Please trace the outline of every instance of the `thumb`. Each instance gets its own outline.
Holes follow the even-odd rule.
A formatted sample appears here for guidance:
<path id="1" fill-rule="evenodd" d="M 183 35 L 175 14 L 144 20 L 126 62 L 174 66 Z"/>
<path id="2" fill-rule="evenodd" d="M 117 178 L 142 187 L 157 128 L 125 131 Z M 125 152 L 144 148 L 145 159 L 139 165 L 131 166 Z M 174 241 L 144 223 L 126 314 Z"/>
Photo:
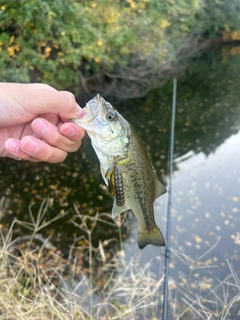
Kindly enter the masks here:
<path id="1" fill-rule="evenodd" d="M 79 105 L 78 105 L 74 96 L 71 92 L 65 91 L 58 91 L 49 86 L 43 87 L 41 85 L 38 87 L 34 86 L 32 91 L 28 92 L 28 101 L 32 101 L 29 103 L 29 107 L 28 111 L 36 115 L 47 113 L 51 113 L 59 115 L 62 118 L 69 119 L 77 117 L 80 115 L 82 110 Z"/>

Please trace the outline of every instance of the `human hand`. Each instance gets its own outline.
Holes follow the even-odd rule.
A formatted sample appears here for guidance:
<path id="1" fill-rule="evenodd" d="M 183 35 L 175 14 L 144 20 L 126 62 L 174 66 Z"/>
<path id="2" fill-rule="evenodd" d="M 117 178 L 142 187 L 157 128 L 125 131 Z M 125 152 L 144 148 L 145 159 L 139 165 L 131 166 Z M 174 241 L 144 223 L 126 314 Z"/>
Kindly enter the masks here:
<path id="1" fill-rule="evenodd" d="M 70 92 L 63 91 L 59 91 L 45 84 L 27 84 L 5 83 L 0 83 L 0 157 L 8 157 L 18 159 L 23 159 L 36 162 L 41 161 L 46 161 L 51 163 L 55 163 L 63 161 L 69 152 L 74 152 L 81 146 L 81 140 L 85 134 L 85 131 L 75 124 L 67 121 L 72 118 L 80 117 L 85 114 L 79 106 L 78 106 L 74 97 Z"/>

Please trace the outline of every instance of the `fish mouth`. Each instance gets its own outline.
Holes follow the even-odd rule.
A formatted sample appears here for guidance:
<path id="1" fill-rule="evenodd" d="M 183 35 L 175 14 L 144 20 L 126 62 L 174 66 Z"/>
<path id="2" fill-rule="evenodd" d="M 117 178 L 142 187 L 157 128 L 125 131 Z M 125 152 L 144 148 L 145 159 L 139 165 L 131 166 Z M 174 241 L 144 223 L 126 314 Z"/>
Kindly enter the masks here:
<path id="1" fill-rule="evenodd" d="M 75 123 L 81 127 L 89 132 L 95 132 L 95 135 L 100 129 L 98 128 L 108 127 L 110 132 L 110 133 L 115 135 L 117 134 L 113 128 L 111 122 L 107 121 L 106 118 L 105 114 L 106 112 L 114 110 L 112 106 L 107 102 L 98 94 L 88 102 L 87 102 L 85 107 L 83 109 L 85 114 L 82 118 L 72 119 L 71 121 Z M 109 137 L 105 139 L 103 140 L 113 139 Z"/>
<path id="2" fill-rule="evenodd" d="M 92 121 L 92 120 L 97 118 L 97 116 L 100 111 L 102 106 L 101 101 L 101 97 L 98 93 L 94 98 L 89 101 L 84 108 L 83 108 L 86 114 L 87 118 L 88 119 L 86 119 L 88 123 Z"/>
<path id="3" fill-rule="evenodd" d="M 97 116 L 101 109 L 101 97 L 98 93 L 95 97 L 88 102 L 87 102 L 86 106 L 82 109 L 84 113 L 84 115 L 78 118 L 74 118 L 70 121 L 80 125 L 87 124 L 91 123 L 94 119 L 97 119 Z"/>

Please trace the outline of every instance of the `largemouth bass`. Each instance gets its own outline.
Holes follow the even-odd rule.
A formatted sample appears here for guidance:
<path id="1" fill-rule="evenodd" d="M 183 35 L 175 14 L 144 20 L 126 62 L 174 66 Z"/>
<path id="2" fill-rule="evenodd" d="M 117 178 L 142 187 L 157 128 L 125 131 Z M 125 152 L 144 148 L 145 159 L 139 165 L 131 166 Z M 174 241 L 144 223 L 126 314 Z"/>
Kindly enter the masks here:
<path id="1" fill-rule="evenodd" d="M 112 216 L 115 217 L 128 210 L 132 210 L 138 221 L 138 245 L 141 250 L 148 244 L 159 246 L 164 246 L 165 242 L 164 238 L 154 219 L 153 202 L 160 196 L 166 192 L 165 188 L 158 180 L 147 150 L 145 146 L 131 125 L 107 102 L 99 95 L 88 102 L 84 108 L 85 114 L 83 118 L 79 119 L 72 119 L 72 121 L 87 131 L 88 134 L 91 139 L 92 145 L 99 159 L 102 176 L 106 184 L 110 186 L 113 191 L 114 201 L 112 211 Z"/>

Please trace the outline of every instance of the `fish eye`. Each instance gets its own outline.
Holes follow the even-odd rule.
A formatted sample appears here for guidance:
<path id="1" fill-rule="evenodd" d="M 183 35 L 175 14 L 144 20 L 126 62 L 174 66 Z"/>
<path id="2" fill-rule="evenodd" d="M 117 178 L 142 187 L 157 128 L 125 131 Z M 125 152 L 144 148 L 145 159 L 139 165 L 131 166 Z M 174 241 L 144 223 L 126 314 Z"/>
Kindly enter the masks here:
<path id="1" fill-rule="evenodd" d="M 106 116 L 108 120 L 112 121 L 113 120 L 115 119 L 116 114 L 113 112 L 108 112 Z"/>

